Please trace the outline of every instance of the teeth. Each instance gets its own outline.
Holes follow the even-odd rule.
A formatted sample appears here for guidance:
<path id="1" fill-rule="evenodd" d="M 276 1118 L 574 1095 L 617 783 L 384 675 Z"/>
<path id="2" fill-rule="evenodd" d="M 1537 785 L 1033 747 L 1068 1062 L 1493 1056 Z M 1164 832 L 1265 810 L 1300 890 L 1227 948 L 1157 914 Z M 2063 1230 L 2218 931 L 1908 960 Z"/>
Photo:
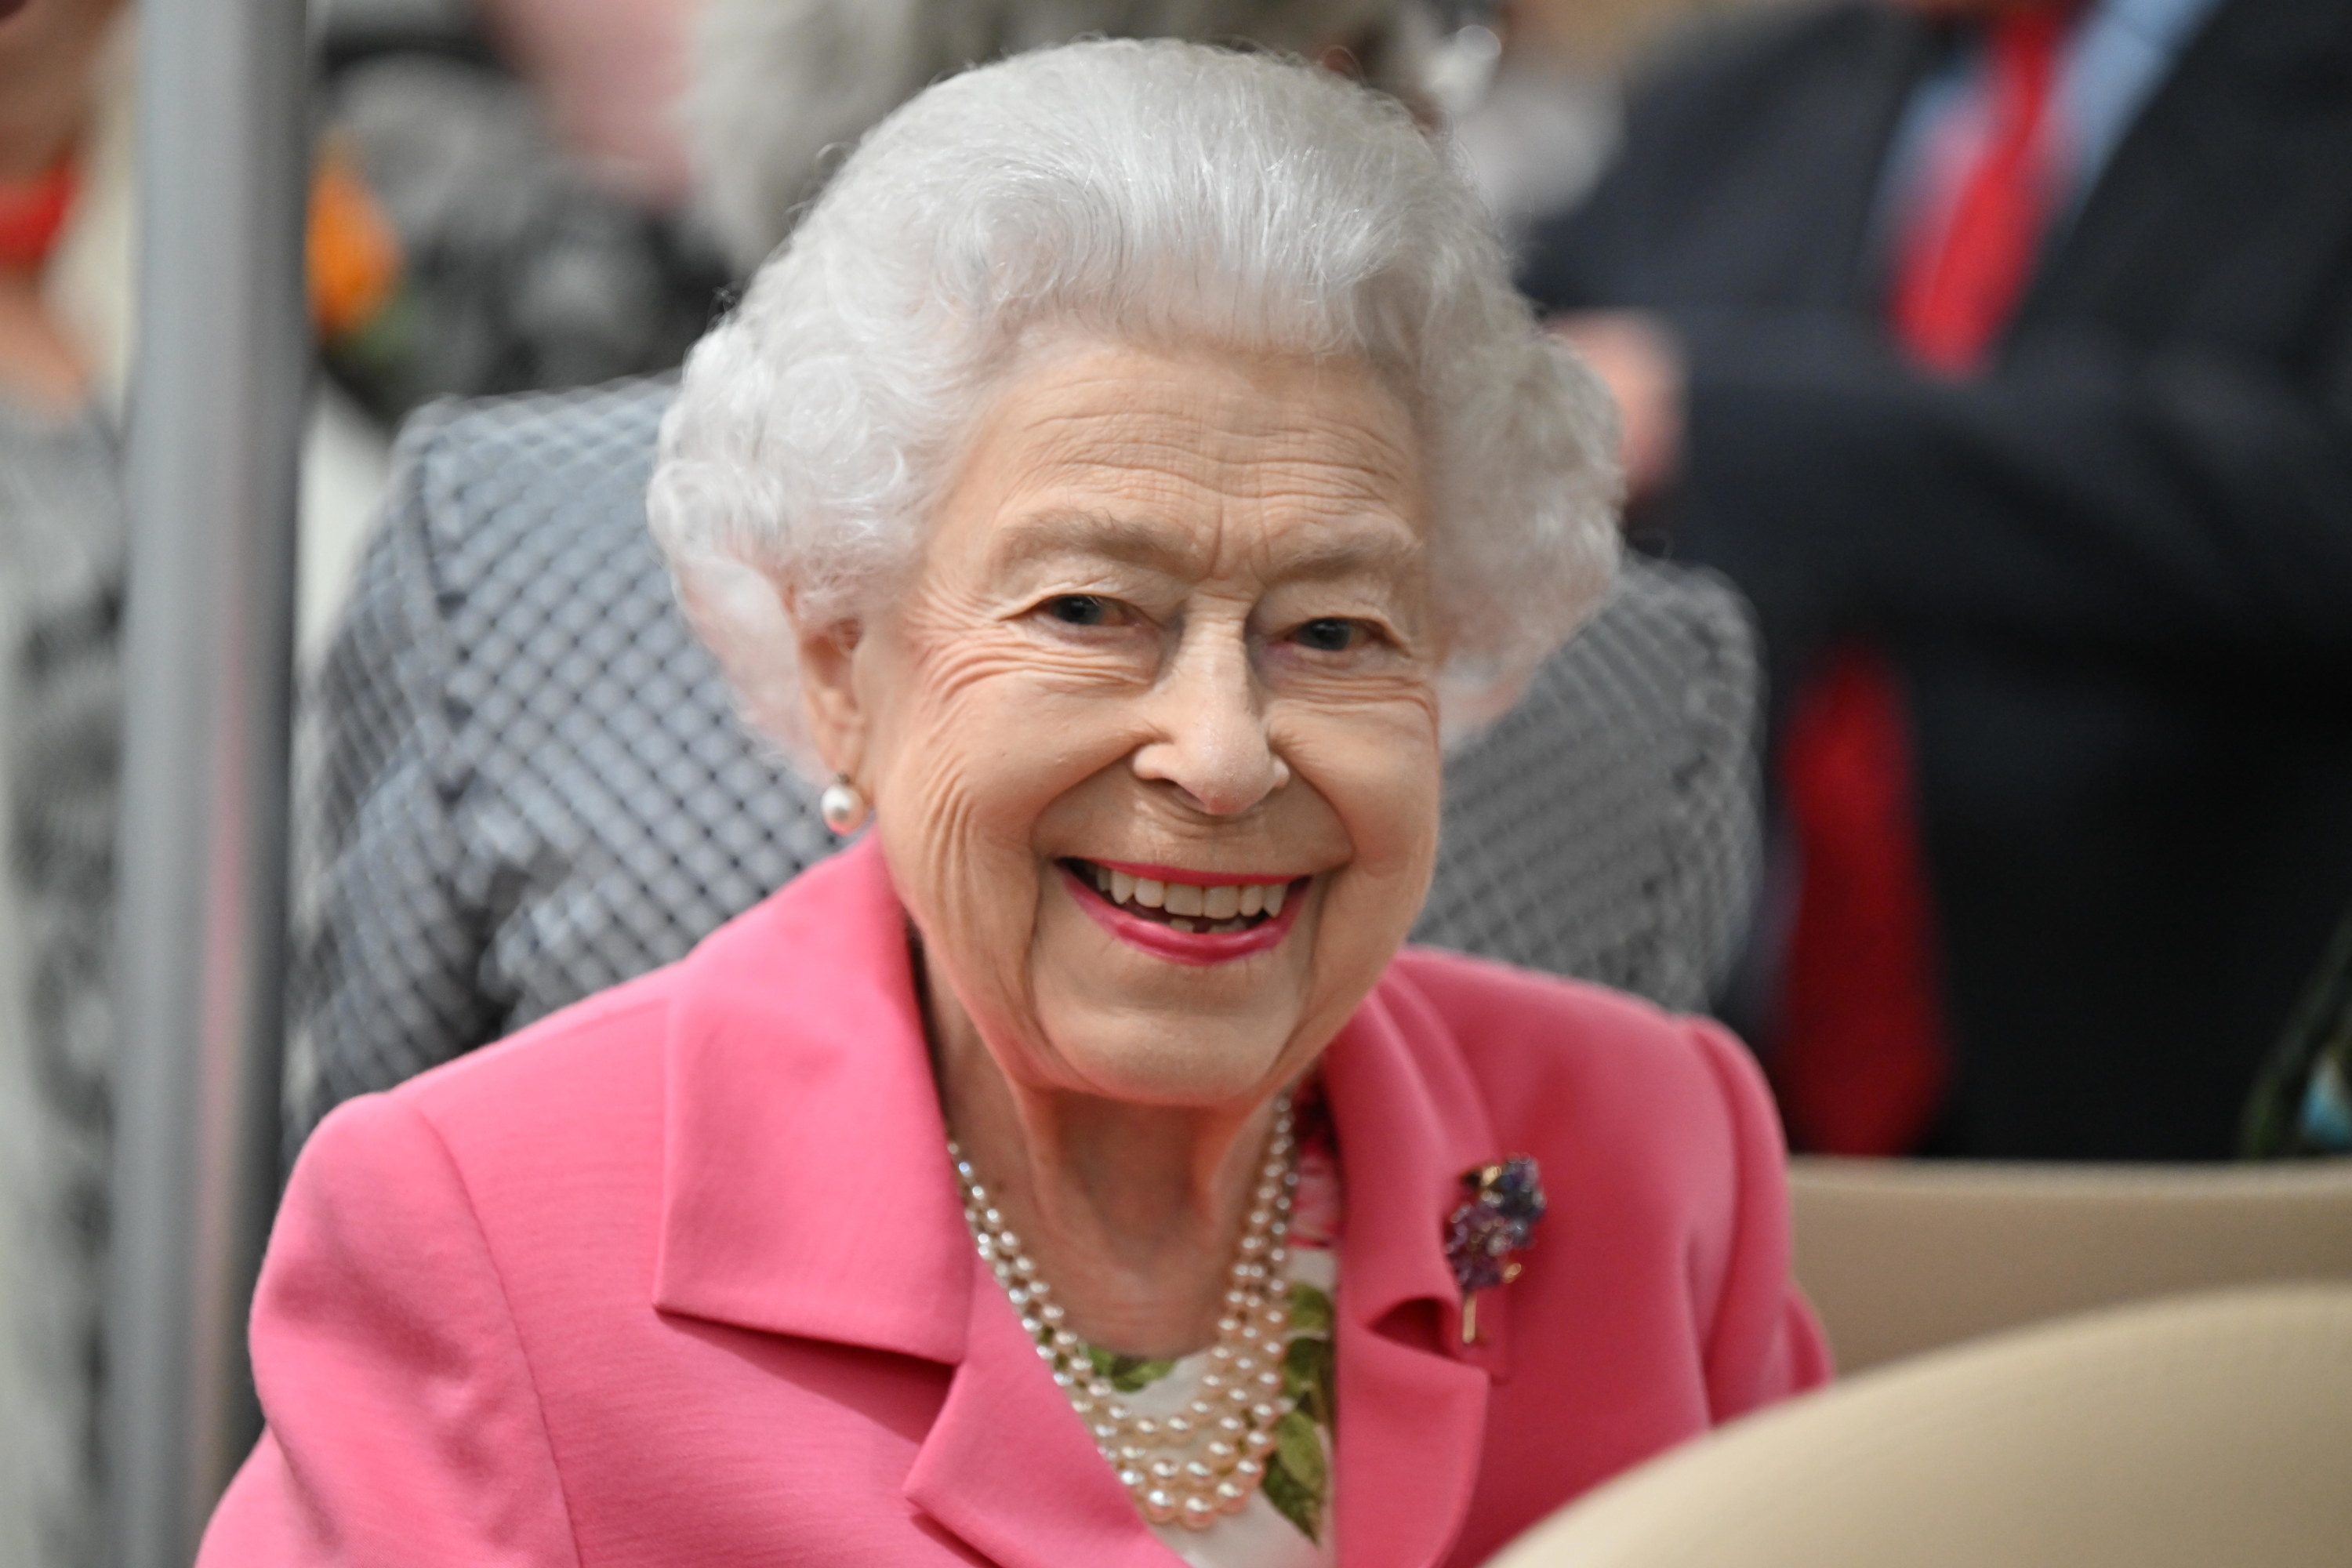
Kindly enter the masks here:
<path id="1" fill-rule="evenodd" d="M 1287 892 L 1287 883 L 1231 883 L 1212 886 L 1156 880 L 1088 862 L 1088 870 L 1095 886 L 1113 903 L 1165 910 L 1176 930 L 1190 931 L 1205 929 L 1223 931 L 1245 930 L 1250 917 L 1279 915 Z"/>

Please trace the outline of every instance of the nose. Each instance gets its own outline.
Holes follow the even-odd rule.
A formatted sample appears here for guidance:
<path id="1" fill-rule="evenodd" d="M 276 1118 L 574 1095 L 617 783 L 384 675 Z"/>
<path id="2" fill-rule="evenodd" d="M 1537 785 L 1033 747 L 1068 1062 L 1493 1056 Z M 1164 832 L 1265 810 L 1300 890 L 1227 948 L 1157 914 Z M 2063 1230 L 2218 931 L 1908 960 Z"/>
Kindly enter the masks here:
<path id="1" fill-rule="evenodd" d="M 1139 777 L 1172 785 L 1189 806 L 1213 816 L 1235 816 L 1246 813 L 1289 781 L 1290 770 L 1272 746 L 1264 707 L 1243 627 L 1195 624 L 1181 639 L 1172 660 L 1150 696 L 1152 737 L 1136 752 L 1133 765 Z"/>

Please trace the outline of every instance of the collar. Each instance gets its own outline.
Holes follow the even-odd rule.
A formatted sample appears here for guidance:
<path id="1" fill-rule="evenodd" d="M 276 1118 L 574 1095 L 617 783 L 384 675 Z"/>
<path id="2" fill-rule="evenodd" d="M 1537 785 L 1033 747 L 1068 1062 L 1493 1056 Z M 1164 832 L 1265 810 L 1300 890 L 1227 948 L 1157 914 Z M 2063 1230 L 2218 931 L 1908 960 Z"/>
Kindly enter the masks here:
<path id="1" fill-rule="evenodd" d="M 667 1034 L 661 1239 L 653 1300 L 659 1310 L 747 1329 L 909 1355 L 956 1368 L 945 1404 L 906 1482 L 908 1498 L 1000 1564 L 1169 1562 L 1054 1386 L 971 1244 L 956 1191 L 918 1007 L 905 918 L 877 845 L 868 836 L 713 935 L 681 964 Z M 1351 1565 L 1422 1568 L 1440 1559 L 1458 1533 L 1476 1476 L 1489 1380 L 1506 1371 L 1508 1291 L 1481 1300 L 1477 1345 L 1460 1345 L 1458 1293 L 1441 1248 L 1444 1219 L 1461 1200 L 1460 1173 L 1503 1152 L 1449 1030 L 1416 990 L 1391 972 L 1327 1051 L 1321 1070 L 1348 1178 L 1340 1283 L 1337 1526 Z"/>
<path id="2" fill-rule="evenodd" d="M 963 1359 L 974 1258 L 945 1148 L 947 1135 L 929 1070 L 902 911 L 877 847 L 869 837 L 809 871 L 699 945 L 681 965 L 667 1043 L 663 1215 L 654 1304 L 661 1310 L 772 1333 L 817 1339 L 954 1364 Z"/>
<path id="3" fill-rule="evenodd" d="M 1346 1179 L 1338 1313 L 1336 1529 L 1349 1563 L 1365 1568 L 1417 1568 L 1441 1560 L 1461 1531 L 1478 1473 L 1489 1385 L 1507 1369 L 1508 1291 L 1490 1291 L 1479 1301 L 1477 1343 L 1462 1344 L 1459 1289 L 1443 1251 L 1443 1226 L 1462 1197 L 1461 1174 L 1504 1153 L 1449 1028 L 1394 967 L 1327 1051 L 1321 1067 Z"/>

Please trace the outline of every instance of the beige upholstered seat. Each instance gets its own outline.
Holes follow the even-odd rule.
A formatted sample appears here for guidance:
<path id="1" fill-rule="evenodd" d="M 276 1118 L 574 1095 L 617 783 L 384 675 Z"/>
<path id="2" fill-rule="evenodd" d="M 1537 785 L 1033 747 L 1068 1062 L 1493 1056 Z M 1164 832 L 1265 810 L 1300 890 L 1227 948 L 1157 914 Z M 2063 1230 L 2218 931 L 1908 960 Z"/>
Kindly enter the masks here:
<path id="1" fill-rule="evenodd" d="M 1813 1159 L 1792 1162 L 1796 1271 L 1828 1330 L 1841 1370 L 1848 1373 L 1970 1337 L 2092 1308 L 2174 1292 L 2280 1279 L 2352 1279 L 2352 1160 L 2260 1166 L 2040 1165 Z"/>
<path id="2" fill-rule="evenodd" d="M 2181 1297 L 2079 1316 L 1893 1365 L 1743 1422 L 1626 1475 L 1536 1528 L 1489 1565 L 1503 1568 L 2345 1568 L 2352 1548 L 2352 1285 L 2302 1285 Z"/>

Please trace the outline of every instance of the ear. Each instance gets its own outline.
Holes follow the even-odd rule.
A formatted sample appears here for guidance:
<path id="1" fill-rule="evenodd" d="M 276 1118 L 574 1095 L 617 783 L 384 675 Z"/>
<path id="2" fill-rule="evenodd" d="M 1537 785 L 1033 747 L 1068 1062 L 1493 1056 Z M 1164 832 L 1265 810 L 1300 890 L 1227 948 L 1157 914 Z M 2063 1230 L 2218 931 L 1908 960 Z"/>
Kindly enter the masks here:
<path id="1" fill-rule="evenodd" d="M 869 721 L 856 679 L 856 658 L 862 628 L 856 620 L 841 620 L 806 628 L 796 628 L 799 672 L 812 741 L 828 770 L 856 779 L 863 763 Z"/>

